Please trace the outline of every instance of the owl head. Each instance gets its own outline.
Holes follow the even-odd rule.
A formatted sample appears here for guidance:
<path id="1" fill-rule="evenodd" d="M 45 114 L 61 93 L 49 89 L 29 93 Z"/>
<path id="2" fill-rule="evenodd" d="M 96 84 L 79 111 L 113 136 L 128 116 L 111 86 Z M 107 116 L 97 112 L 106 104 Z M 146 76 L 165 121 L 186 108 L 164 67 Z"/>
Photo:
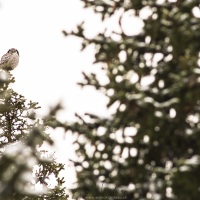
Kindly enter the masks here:
<path id="1" fill-rule="evenodd" d="M 8 53 L 12 53 L 10 54 L 17 53 L 19 56 L 19 53 L 17 49 L 13 48 L 12 48 L 8 50 Z"/>

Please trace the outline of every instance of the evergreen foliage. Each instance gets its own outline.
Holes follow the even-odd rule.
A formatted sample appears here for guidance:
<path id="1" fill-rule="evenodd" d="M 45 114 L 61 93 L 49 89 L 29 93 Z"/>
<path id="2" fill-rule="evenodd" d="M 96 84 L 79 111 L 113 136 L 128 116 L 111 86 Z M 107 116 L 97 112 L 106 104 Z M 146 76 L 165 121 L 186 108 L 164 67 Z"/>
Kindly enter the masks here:
<path id="1" fill-rule="evenodd" d="M 147 199 L 157 200 L 162 199 L 189 200 L 198 200 L 200 196 L 200 164 L 199 160 L 200 156 L 200 66 L 200 20 L 198 16 L 200 11 L 200 5 L 198 0 L 173 1 L 167 0 L 163 1 L 155 0 L 97 0 L 82 0 L 86 8 L 93 9 L 95 13 L 101 14 L 103 22 L 114 16 L 117 12 L 121 14 L 118 23 L 120 29 L 109 34 L 105 31 L 100 33 L 95 38 L 87 38 L 84 33 L 84 23 L 80 24 L 75 31 L 70 32 L 62 31 L 66 36 L 71 35 L 82 38 L 83 49 L 92 44 L 95 48 L 95 63 L 100 64 L 109 81 L 102 85 L 95 74 L 84 74 L 84 80 L 80 85 L 84 87 L 91 86 L 104 93 L 108 98 L 108 109 L 114 105 L 118 108 L 108 120 L 91 114 L 87 114 L 91 119 L 89 123 L 85 120 L 85 116 L 80 116 L 78 121 L 69 127 L 77 136 L 75 143 L 79 160 L 74 163 L 77 173 L 77 187 L 72 190 L 75 199 L 87 199 L 102 198 L 138 200 Z M 142 31 L 136 35 L 127 35 L 124 27 L 130 25 L 123 22 L 123 17 L 128 11 L 133 16 L 138 17 L 145 23 Z M 152 13 L 146 18 L 142 16 L 144 9 Z M 147 83 L 151 77 L 151 82 Z M 122 59 L 120 54 L 124 55 Z"/>
<path id="2" fill-rule="evenodd" d="M 36 117 L 36 111 L 39 107 L 37 103 L 31 101 L 29 102 L 21 95 L 10 89 L 9 84 L 15 82 L 13 76 L 8 72 L 2 70 L 0 73 L 0 200 L 40 200 L 67 199 L 68 196 L 63 185 L 64 181 L 64 178 L 60 176 L 60 172 L 64 169 L 64 165 L 56 162 L 54 156 L 49 154 L 48 151 L 42 151 L 38 149 L 43 144 L 53 145 L 53 142 L 49 136 L 48 132 L 48 128 L 53 128 L 59 127 L 59 122 L 57 121 L 55 116 L 60 106 L 57 106 L 51 110 L 49 114 L 43 120 Z M 51 187 L 51 181 L 56 182 L 55 187 Z M 35 189 L 36 184 L 41 188 L 40 191 Z M 53 181 L 51 177 L 55 177 Z M 51 124 L 55 125 L 52 127 Z"/>

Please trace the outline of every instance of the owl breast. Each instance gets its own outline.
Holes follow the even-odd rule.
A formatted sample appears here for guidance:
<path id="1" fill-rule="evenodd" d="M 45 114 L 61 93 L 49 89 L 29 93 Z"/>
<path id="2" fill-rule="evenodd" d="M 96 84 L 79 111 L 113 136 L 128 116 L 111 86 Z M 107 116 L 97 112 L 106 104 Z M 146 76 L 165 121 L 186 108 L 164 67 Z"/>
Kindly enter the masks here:
<path id="1" fill-rule="evenodd" d="M 13 53 L 15 54 L 12 54 L 8 62 L 7 66 L 10 66 L 8 67 L 13 69 L 16 68 L 17 64 L 18 66 L 19 61 L 19 57 L 17 53 Z"/>

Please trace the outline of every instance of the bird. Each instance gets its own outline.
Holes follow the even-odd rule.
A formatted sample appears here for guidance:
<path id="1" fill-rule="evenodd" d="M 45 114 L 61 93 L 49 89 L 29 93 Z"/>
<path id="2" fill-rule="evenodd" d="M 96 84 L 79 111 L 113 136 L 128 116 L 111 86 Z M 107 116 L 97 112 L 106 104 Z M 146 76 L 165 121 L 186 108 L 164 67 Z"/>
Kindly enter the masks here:
<path id="1" fill-rule="evenodd" d="M 0 69 L 2 69 L 6 71 L 8 71 L 12 70 L 17 67 L 17 66 L 19 62 L 19 53 L 17 49 L 13 48 L 9 49 L 7 53 L 2 56 L 0 62 Z"/>

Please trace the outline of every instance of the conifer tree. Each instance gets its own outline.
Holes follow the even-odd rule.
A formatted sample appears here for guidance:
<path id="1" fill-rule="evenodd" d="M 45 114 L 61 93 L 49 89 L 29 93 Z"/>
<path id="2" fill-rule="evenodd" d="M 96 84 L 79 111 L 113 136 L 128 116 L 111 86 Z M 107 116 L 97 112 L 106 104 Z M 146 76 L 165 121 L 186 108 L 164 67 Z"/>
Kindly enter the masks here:
<path id="1" fill-rule="evenodd" d="M 42 119 L 37 119 L 36 114 L 36 110 L 40 108 L 37 103 L 30 101 L 28 102 L 25 97 L 17 93 L 10 88 L 10 84 L 15 82 L 14 78 L 11 73 L 1 70 L 0 75 L 0 200 L 20 200 L 24 199 L 28 200 L 63 199 L 67 199 L 68 196 L 64 187 L 64 178 L 60 176 L 60 172 L 64 169 L 64 165 L 61 163 L 57 163 L 53 155 L 51 155 L 48 151 L 42 151 L 38 149 L 44 143 L 51 145 L 53 145 L 53 142 L 48 133 L 48 128 L 55 128 L 62 125 L 57 121 L 55 116 L 60 107 L 59 105 L 52 109 L 49 114 Z M 35 187 L 41 188 L 39 192 Z M 56 185 L 51 187 L 52 183 Z"/>
<path id="2" fill-rule="evenodd" d="M 79 85 L 84 86 L 92 86 L 107 96 L 109 101 L 107 105 L 108 109 L 115 105 L 117 109 L 110 118 L 106 119 L 90 114 L 86 114 L 91 118 L 90 122 L 86 121 L 84 116 L 80 116 L 78 121 L 69 127 L 77 136 L 75 143 L 79 160 L 74 163 L 77 174 L 77 185 L 72 191 L 75 199 L 89 199 L 102 198 L 138 200 L 151 199 L 155 200 L 164 199 L 187 200 L 198 200 L 200 196 L 200 161 L 200 61 L 200 21 L 199 17 L 200 9 L 199 0 L 179 0 L 173 1 L 167 0 L 161 1 L 157 0 L 117 0 L 109 1 L 82 0 L 86 9 L 88 8 L 101 15 L 103 23 L 117 14 L 121 13 L 118 19 L 119 28 L 111 33 L 106 30 L 93 38 L 87 38 L 85 34 L 84 23 L 80 24 L 75 31 L 70 32 L 62 31 L 66 36 L 73 35 L 82 39 L 83 49 L 90 45 L 95 45 L 95 63 L 101 66 L 109 81 L 105 84 L 101 84 L 96 74 L 84 74 L 84 81 Z M 138 35 L 128 35 L 124 28 L 130 24 L 124 24 L 123 17 L 127 12 L 133 16 L 141 19 L 145 25 Z M 150 13 L 147 18 L 143 17 L 144 11 Z"/>

